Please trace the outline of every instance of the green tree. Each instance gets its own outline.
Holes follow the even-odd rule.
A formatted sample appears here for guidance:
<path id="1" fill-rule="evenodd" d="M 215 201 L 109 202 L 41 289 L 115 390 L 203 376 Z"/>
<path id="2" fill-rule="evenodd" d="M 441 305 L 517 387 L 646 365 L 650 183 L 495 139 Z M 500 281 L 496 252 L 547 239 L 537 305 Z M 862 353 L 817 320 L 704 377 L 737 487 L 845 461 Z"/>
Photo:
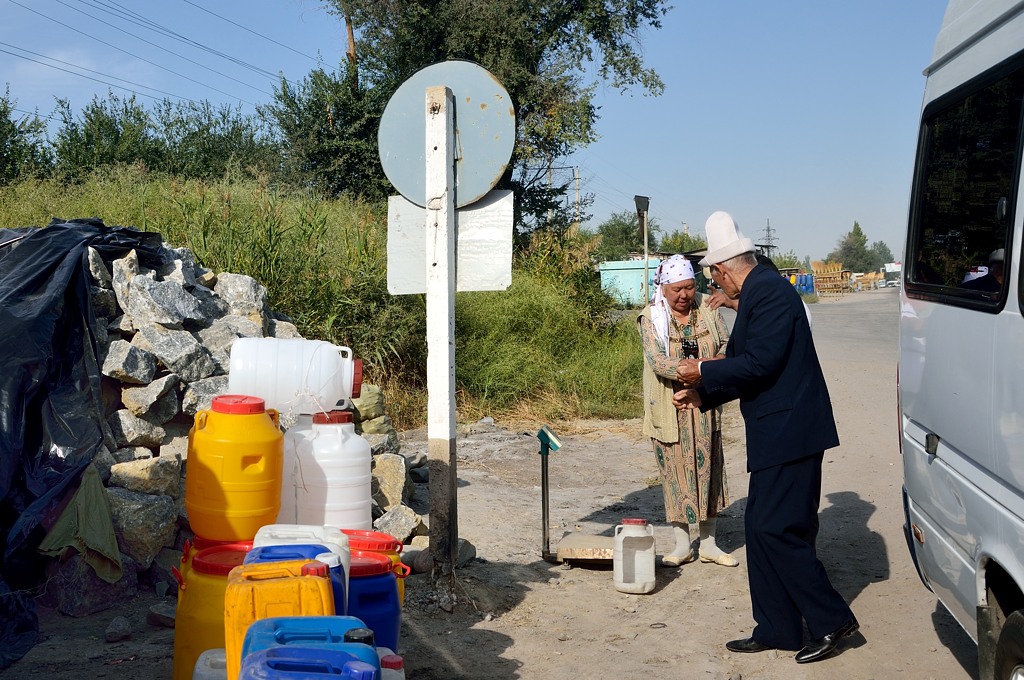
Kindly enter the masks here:
<path id="1" fill-rule="evenodd" d="M 97 167 L 119 163 L 141 163 L 150 168 L 161 168 L 163 161 L 163 145 L 158 139 L 148 112 L 132 97 L 124 99 L 109 91 L 107 100 L 102 100 L 97 96 L 84 108 L 80 117 L 73 116 L 68 99 L 58 99 L 57 113 L 63 121 L 56 135 L 55 150 L 57 171 L 67 179 L 79 179 Z"/>
<path id="2" fill-rule="evenodd" d="M 707 246 L 706 240 L 700 236 L 682 232 L 681 230 L 676 230 L 671 233 L 664 236 L 659 240 L 658 249 L 660 252 L 678 254 L 706 248 Z"/>
<path id="3" fill-rule="evenodd" d="M 877 241 L 872 244 L 870 251 L 875 257 L 877 264 L 876 269 L 886 263 L 893 262 L 895 259 L 889 247 L 883 241 Z"/>
<path id="4" fill-rule="evenodd" d="M 362 87 L 355 78 L 350 66 L 346 65 L 339 76 L 320 69 L 312 71 L 305 79 L 294 85 L 283 79 L 273 102 L 262 111 L 277 123 L 283 142 L 283 177 L 294 185 L 312 187 L 330 197 L 345 193 L 373 200 L 385 199 L 392 191 L 380 164 L 377 147 L 377 131 L 381 114 L 387 98 L 381 89 Z"/>
<path id="5" fill-rule="evenodd" d="M 645 27 L 660 28 L 660 19 L 669 8 L 664 0 L 580 0 L 570 3 L 557 0 L 330 0 L 330 6 L 359 35 L 349 49 L 349 64 L 356 64 L 358 87 L 379 90 L 384 101 L 399 85 L 421 67 L 451 59 L 468 59 L 483 65 L 500 80 L 511 96 L 517 115 L 516 143 L 510 163 L 497 188 L 515 189 L 518 203 L 517 222 L 521 232 L 551 225 L 550 215 L 561 207 L 569 182 L 549 185 L 547 169 L 575 150 L 595 141 L 597 113 L 592 101 L 598 79 L 621 89 L 637 86 L 650 93 L 659 94 L 664 86 L 655 71 L 644 67 L 639 36 Z M 588 81 L 587 73 L 597 74 Z"/>
<path id="6" fill-rule="evenodd" d="M 773 262 L 781 269 L 786 268 L 800 268 L 802 265 L 799 257 L 793 249 L 784 253 L 780 254 L 773 258 Z"/>
<path id="7" fill-rule="evenodd" d="M 14 115 L 17 102 L 11 100 L 9 85 L 0 101 L 0 185 L 4 185 L 20 179 L 45 175 L 49 171 L 52 161 L 52 156 L 45 140 L 45 122 L 36 115 L 26 115 L 19 118 Z"/>
<path id="8" fill-rule="evenodd" d="M 640 228 L 637 213 L 630 211 L 623 211 L 612 214 L 609 218 L 598 226 L 598 234 L 600 238 L 600 243 L 595 251 L 594 256 L 597 261 L 615 261 L 624 259 L 631 253 L 643 253 L 643 234 Z M 658 226 L 657 221 L 649 218 L 648 225 L 648 249 L 650 253 L 656 250 Z"/>
<path id="9" fill-rule="evenodd" d="M 839 240 L 835 249 L 827 256 L 826 261 L 842 263 L 844 269 L 856 272 L 876 271 L 881 264 L 877 261 L 877 255 L 871 252 L 867 246 L 868 240 L 858 222 L 855 221 L 852 230 Z"/>

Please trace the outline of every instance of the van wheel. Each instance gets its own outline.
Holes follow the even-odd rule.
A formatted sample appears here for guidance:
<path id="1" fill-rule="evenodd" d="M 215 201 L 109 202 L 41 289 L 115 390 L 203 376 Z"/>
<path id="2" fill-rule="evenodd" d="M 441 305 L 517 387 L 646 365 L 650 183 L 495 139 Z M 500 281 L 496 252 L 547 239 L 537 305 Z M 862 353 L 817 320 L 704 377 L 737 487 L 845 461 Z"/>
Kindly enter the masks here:
<path id="1" fill-rule="evenodd" d="M 1000 680 L 1024 680 L 1024 610 L 1017 610 L 1007 618 L 1001 630 L 998 640 L 995 653 L 995 679 Z"/>

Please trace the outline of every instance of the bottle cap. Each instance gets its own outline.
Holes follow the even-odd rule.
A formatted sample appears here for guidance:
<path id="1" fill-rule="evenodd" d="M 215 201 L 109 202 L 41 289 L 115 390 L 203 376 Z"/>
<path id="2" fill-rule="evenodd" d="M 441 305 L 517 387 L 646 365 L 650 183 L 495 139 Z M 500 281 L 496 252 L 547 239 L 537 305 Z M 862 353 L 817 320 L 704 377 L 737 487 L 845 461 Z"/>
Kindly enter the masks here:
<path id="1" fill-rule="evenodd" d="M 620 521 L 624 525 L 629 525 L 646 526 L 648 522 L 646 519 L 638 518 L 625 518 Z"/>
<path id="2" fill-rule="evenodd" d="M 327 565 L 318 561 L 311 561 L 301 566 L 301 575 L 305 576 L 310 575 L 314 576 L 327 577 L 329 576 L 329 569 Z"/>
<path id="3" fill-rule="evenodd" d="M 404 660 L 402 656 L 395 654 L 388 654 L 380 658 L 380 664 L 382 668 L 385 668 L 398 670 L 404 668 Z"/>
<path id="4" fill-rule="evenodd" d="M 213 398 L 211 407 L 214 412 L 229 414 L 256 414 L 265 412 L 265 402 L 262 398 L 243 395 L 221 395 Z"/>
<path id="5" fill-rule="evenodd" d="M 353 642 L 366 644 L 372 647 L 376 648 L 374 633 L 371 629 L 363 627 L 358 627 L 347 630 L 343 636 L 343 642 Z"/>

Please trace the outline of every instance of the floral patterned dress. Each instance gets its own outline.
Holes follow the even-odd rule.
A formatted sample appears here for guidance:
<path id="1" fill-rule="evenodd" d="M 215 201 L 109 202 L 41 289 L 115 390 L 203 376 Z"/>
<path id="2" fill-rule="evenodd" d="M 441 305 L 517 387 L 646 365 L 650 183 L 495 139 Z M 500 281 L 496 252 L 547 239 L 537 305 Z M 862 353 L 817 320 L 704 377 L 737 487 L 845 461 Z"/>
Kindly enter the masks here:
<path id="1" fill-rule="evenodd" d="M 678 411 L 679 442 L 668 443 L 652 438 L 652 443 L 661 474 L 667 522 L 694 523 L 714 517 L 729 504 L 721 434 L 721 409 L 711 409 L 705 413 L 692 409 Z M 669 315 L 669 351 L 666 356 L 649 319 L 642 319 L 641 334 L 645 359 L 660 378 L 674 379 L 680 360 L 687 358 L 711 358 L 724 353 L 729 332 L 720 313 L 713 312 L 721 344 L 717 345 L 702 316 L 697 313 L 697 300 L 695 300 L 687 323 L 679 323 L 673 315 Z"/>

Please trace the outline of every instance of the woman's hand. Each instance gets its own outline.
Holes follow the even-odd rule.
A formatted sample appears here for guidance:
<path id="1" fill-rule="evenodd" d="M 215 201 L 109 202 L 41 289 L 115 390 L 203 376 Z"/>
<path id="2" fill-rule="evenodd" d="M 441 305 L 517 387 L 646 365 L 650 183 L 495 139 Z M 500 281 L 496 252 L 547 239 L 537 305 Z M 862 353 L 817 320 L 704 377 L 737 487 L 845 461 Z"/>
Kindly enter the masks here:
<path id="1" fill-rule="evenodd" d="M 673 403 L 678 410 L 691 409 L 699 409 L 702 403 L 700 395 L 698 391 L 694 389 L 684 389 L 674 393 L 673 398 Z"/>

